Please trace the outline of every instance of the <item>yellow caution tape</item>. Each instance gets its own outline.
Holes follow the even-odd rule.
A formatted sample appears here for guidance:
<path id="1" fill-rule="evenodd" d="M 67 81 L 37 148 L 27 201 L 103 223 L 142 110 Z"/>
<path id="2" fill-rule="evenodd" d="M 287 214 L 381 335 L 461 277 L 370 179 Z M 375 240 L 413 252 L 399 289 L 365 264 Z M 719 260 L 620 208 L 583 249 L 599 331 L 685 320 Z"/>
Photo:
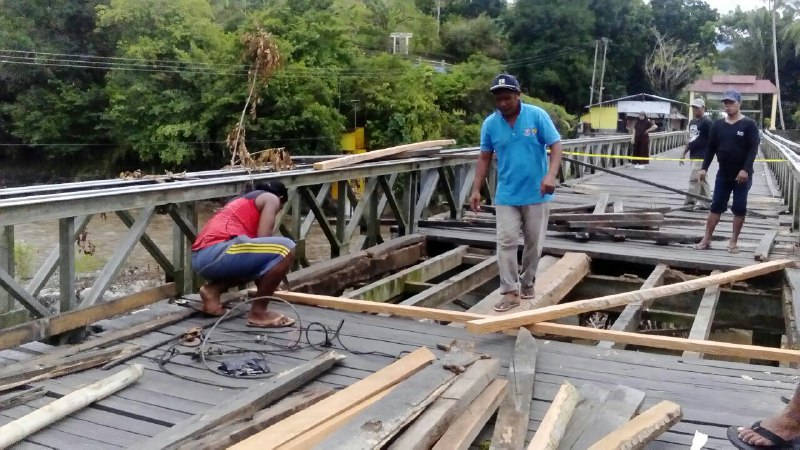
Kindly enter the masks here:
<path id="1" fill-rule="evenodd" d="M 639 160 L 662 161 L 703 161 L 703 159 L 670 158 L 660 157 L 639 157 L 623 155 L 599 154 L 579 152 L 563 151 L 562 153 L 566 155 L 577 156 L 583 156 L 600 158 L 617 159 Z M 755 159 L 755 162 L 786 162 L 786 159 Z"/>

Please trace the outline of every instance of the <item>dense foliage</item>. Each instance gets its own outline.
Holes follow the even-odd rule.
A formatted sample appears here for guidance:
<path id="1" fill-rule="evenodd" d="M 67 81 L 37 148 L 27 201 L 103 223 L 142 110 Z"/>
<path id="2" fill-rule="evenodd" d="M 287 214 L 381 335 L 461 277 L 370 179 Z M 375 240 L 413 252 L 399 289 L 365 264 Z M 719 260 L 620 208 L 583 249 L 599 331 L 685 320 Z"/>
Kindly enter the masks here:
<path id="1" fill-rule="evenodd" d="M 281 68 L 265 83 L 256 85 L 258 102 L 243 122 L 250 151 L 284 146 L 293 154 L 338 153 L 341 134 L 356 125 L 366 127 L 369 149 L 425 139 L 452 137 L 464 145 L 476 145 L 482 120 L 494 107 L 486 88 L 494 75 L 503 71 L 518 75 L 529 100 L 548 110 L 564 136 L 569 136 L 588 102 L 597 47 L 596 102 L 603 54 L 602 37 L 608 40 L 602 98 L 647 92 L 678 97 L 694 78 L 713 73 L 747 73 L 773 79 L 771 11 L 764 8 L 721 16 L 701 0 L 496 0 L 28 0 L 0 0 L 0 158 L 64 161 L 99 171 L 126 166 L 173 169 L 222 167 L 229 158 L 224 140 L 241 115 L 250 87 L 243 37 L 253 31 L 271 32 L 281 55 Z M 776 22 L 780 71 L 787 125 L 800 123 L 800 25 L 797 1 L 777 1 Z M 655 58 L 656 53 L 683 56 L 682 79 L 663 80 L 648 75 L 646 62 L 674 65 L 667 57 Z M 392 32 L 413 32 L 407 55 L 393 55 Z"/>

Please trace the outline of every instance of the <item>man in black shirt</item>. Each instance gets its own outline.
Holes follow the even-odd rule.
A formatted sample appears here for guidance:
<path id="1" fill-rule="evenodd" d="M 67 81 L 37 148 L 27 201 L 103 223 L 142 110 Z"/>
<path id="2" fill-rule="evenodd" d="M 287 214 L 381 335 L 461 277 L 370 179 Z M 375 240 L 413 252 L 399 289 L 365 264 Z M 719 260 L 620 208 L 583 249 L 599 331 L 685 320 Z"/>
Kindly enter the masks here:
<path id="1" fill-rule="evenodd" d="M 698 178 L 698 174 L 701 169 L 708 145 L 709 135 L 713 122 L 705 114 L 705 104 L 703 99 L 698 98 L 691 101 L 691 106 L 694 118 L 690 121 L 689 130 L 689 137 L 682 156 L 685 159 L 688 152 L 690 159 L 691 174 L 690 175 L 688 192 L 705 197 L 710 197 L 710 189 L 707 180 Z M 687 196 L 684 205 L 696 205 L 695 210 L 704 209 L 709 209 L 710 205 L 707 201 L 700 200 Z M 680 160 L 680 165 L 684 164 L 684 160 Z"/>
<path id="2" fill-rule="evenodd" d="M 711 206 L 706 225 L 705 236 L 694 248 L 699 249 L 710 249 L 711 238 L 723 212 L 725 212 L 729 198 L 733 194 L 731 210 L 734 215 L 732 235 L 728 247 L 729 253 L 738 253 L 738 237 L 745 220 L 748 192 L 752 184 L 753 166 L 760 140 L 758 127 L 753 120 L 743 116 L 740 111 L 741 95 L 735 91 L 728 91 L 722 96 L 726 117 L 713 123 L 709 137 L 709 144 L 701 170 L 698 174 L 701 179 L 705 179 L 707 170 L 716 154 L 719 165 Z"/>

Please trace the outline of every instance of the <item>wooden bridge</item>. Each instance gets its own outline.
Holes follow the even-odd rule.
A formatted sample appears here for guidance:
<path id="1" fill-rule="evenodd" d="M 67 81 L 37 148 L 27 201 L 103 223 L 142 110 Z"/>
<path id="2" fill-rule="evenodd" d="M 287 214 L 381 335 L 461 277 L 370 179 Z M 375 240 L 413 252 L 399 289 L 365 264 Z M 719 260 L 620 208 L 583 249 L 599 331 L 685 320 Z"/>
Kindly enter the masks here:
<path id="1" fill-rule="evenodd" d="M 296 169 L 284 172 L 208 171 L 155 179 L 103 181 L 0 190 L 0 310 L 4 324 L 0 337 L 0 376 L 34 366 L 63 367 L 64 359 L 79 360 L 91 351 L 95 367 L 127 353 L 124 365 L 143 364 L 146 373 L 138 383 L 26 438 L 17 448 L 136 448 L 174 425 L 211 410 L 258 380 L 225 377 L 187 353 L 169 354 L 188 327 L 203 327 L 216 347 L 231 339 L 241 348 L 266 354 L 273 374 L 316 358 L 333 329 L 341 341 L 330 343 L 348 358 L 307 386 L 342 388 L 359 380 L 391 362 L 398 355 L 424 345 L 442 357 L 436 346 L 457 339 L 468 341 L 501 362 L 501 375 L 510 370 L 514 338 L 499 334 L 475 335 L 454 323 L 463 311 L 482 313 L 497 295 L 492 208 L 476 215 L 463 208 L 474 178 L 474 149 L 454 149 L 435 154 L 315 172 L 301 159 Z M 622 307 L 579 316 L 562 326 L 607 327 L 616 343 L 588 336 L 576 341 L 549 332 L 540 340 L 527 441 L 533 436 L 562 381 L 597 389 L 600 408 L 619 384 L 647 393 L 642 410 L 664 399 L 681 404 L 684 419 L 647 448 L 686 448 L 697 430 L 710 436 L 706 448 L 728 448 L 724 430 L 730 424 L 747 424 L 778 411 L 781 395 L 791 395 L 796 385 L 797 322 L 800 277 L 792 268 L 743 282 L 673 295 L 630 314 Z M 624 166 L 628 143 L 626 136 L 565 141 L 565 151 L 578 162 L 564 162 L 553 214 L 662 214 L 657 230 L 595 224 L 589 229 L 553 221 L 548 233 L 536 291 L 551 301 L 565 303 L 687 280 L 764 261 L 795 258 L 800 222 L 800 146 L 765 132 L 760 158 L 770 161 L 756 163 L 750 208 L 737 255 L 725 251 L 731 220 L 725 215 L 710 251 L 693 250 L 692 243 L 701 235 L 706 213 L 683 208 L 684 195 L 602 171 L 608 169 L 678 190 L 686 189 L 689 169 L 675 161 L 685 140 L 685 133 L 657 133 L 651 141 L 656 159 L 643 171 Z M 197 281 L 189 269 L 189 247 L 198 229 L 196 202 L 235 195 L 252 182 L 278 178 L 290 188 L 290 199 L 279 221 L 280 232 L 298 241 L 300 267 L 289 276 L 294 296 L 320 294 L 373 300 L 380 315 L 338 311 L 299 304 L 270 306 L 305 323 L 304 332 L 255 333 L 236 318 L 217 325 L 185 305 L 196 303 Z M 85 296 L 75 294 L 75 238 L 94 216 L 114 212 L 130 229 Z M 59 221 L 58 244 L 30 281 L 13 277 L 14 228 L 41 221 Z M 136 245 L 142 245 L 166 274 L 165 285 L 110 302 L 101 301 Z M 110 373 L 99 367 L 31 383 L 45 388 L 45 397 L 0 412 L 1 426 Z M 303 243 L 315 225 L 321 228 L 331 247 L 331 260 L 308 265 Z M 146 232 L 156 214 L 168 215 L 174 223 L 172 248 L 165 252 Z M 725 361 L 712 357 L 714 331 L 740 329 L 747 337 L 740 350 L 729 344 Z M 452 319 L 413 321 L 387 315 L 401 315 L 391 304 L 440 309 Z M 37 295 L 57 271 L 61 298 L 55 310 L 37 301 Z M 54 343 L 89 325 L 105 330 L 80 345 L 53 347 Z M 350 188 L 352 179 L 364 179 L 363 193 Z M 750 353 L 752 344 L 778 351 Z M 490 204 L 494 180 L 483 188 Z M 709 346 L 684 346 L 685 337 Z M 329 197 L 333 185 L 342 195 L 334 202 Z M 489 425 L 475 441 L 491 438 Z"/>

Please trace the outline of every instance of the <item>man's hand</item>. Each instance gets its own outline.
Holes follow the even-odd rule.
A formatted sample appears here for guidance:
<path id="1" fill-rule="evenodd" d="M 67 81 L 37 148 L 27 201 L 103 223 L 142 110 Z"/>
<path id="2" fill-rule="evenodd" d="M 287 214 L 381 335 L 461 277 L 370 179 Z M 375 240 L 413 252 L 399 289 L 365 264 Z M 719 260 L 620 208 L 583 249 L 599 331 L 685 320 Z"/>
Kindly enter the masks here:
<path id="1" fill-rule="evenodd" d="M 749 174 L 744 170 L 740 170 L 736 178 L 736 182 L 739 184 L 743 184 L 747 182 L 749 178 Z"/>
<path id="2" fill-rule="evenodd" d="M 705 170 L 700 170 L 698 171 L 697 172 L 697 178 L 700 182 L 701 181 L 705 180 L 707 175 L 707 171 Z"/>
<path id="3" fill-rule="evenodd" d="M 686 155 L 685 152 L 682 156 L 680 162 L 679 160 L 679 165 L 682 166 L 685 164 Z"/>
<path id="4" fill-rule="evenodd" d="M 473 212 L 478 213 L 480 208 L 480 202 L 481 198 L 480 193 L 479 191 L 473 191 L 470 197 L 470 206 Z"/>
<path id="5" fill-rule="evenodd" d="M 540 189 L 542 195 L 551 194 L 555 191 L 556 181 L 554 176 L 550 174 L 546 174 L 541 184 Z"/>

